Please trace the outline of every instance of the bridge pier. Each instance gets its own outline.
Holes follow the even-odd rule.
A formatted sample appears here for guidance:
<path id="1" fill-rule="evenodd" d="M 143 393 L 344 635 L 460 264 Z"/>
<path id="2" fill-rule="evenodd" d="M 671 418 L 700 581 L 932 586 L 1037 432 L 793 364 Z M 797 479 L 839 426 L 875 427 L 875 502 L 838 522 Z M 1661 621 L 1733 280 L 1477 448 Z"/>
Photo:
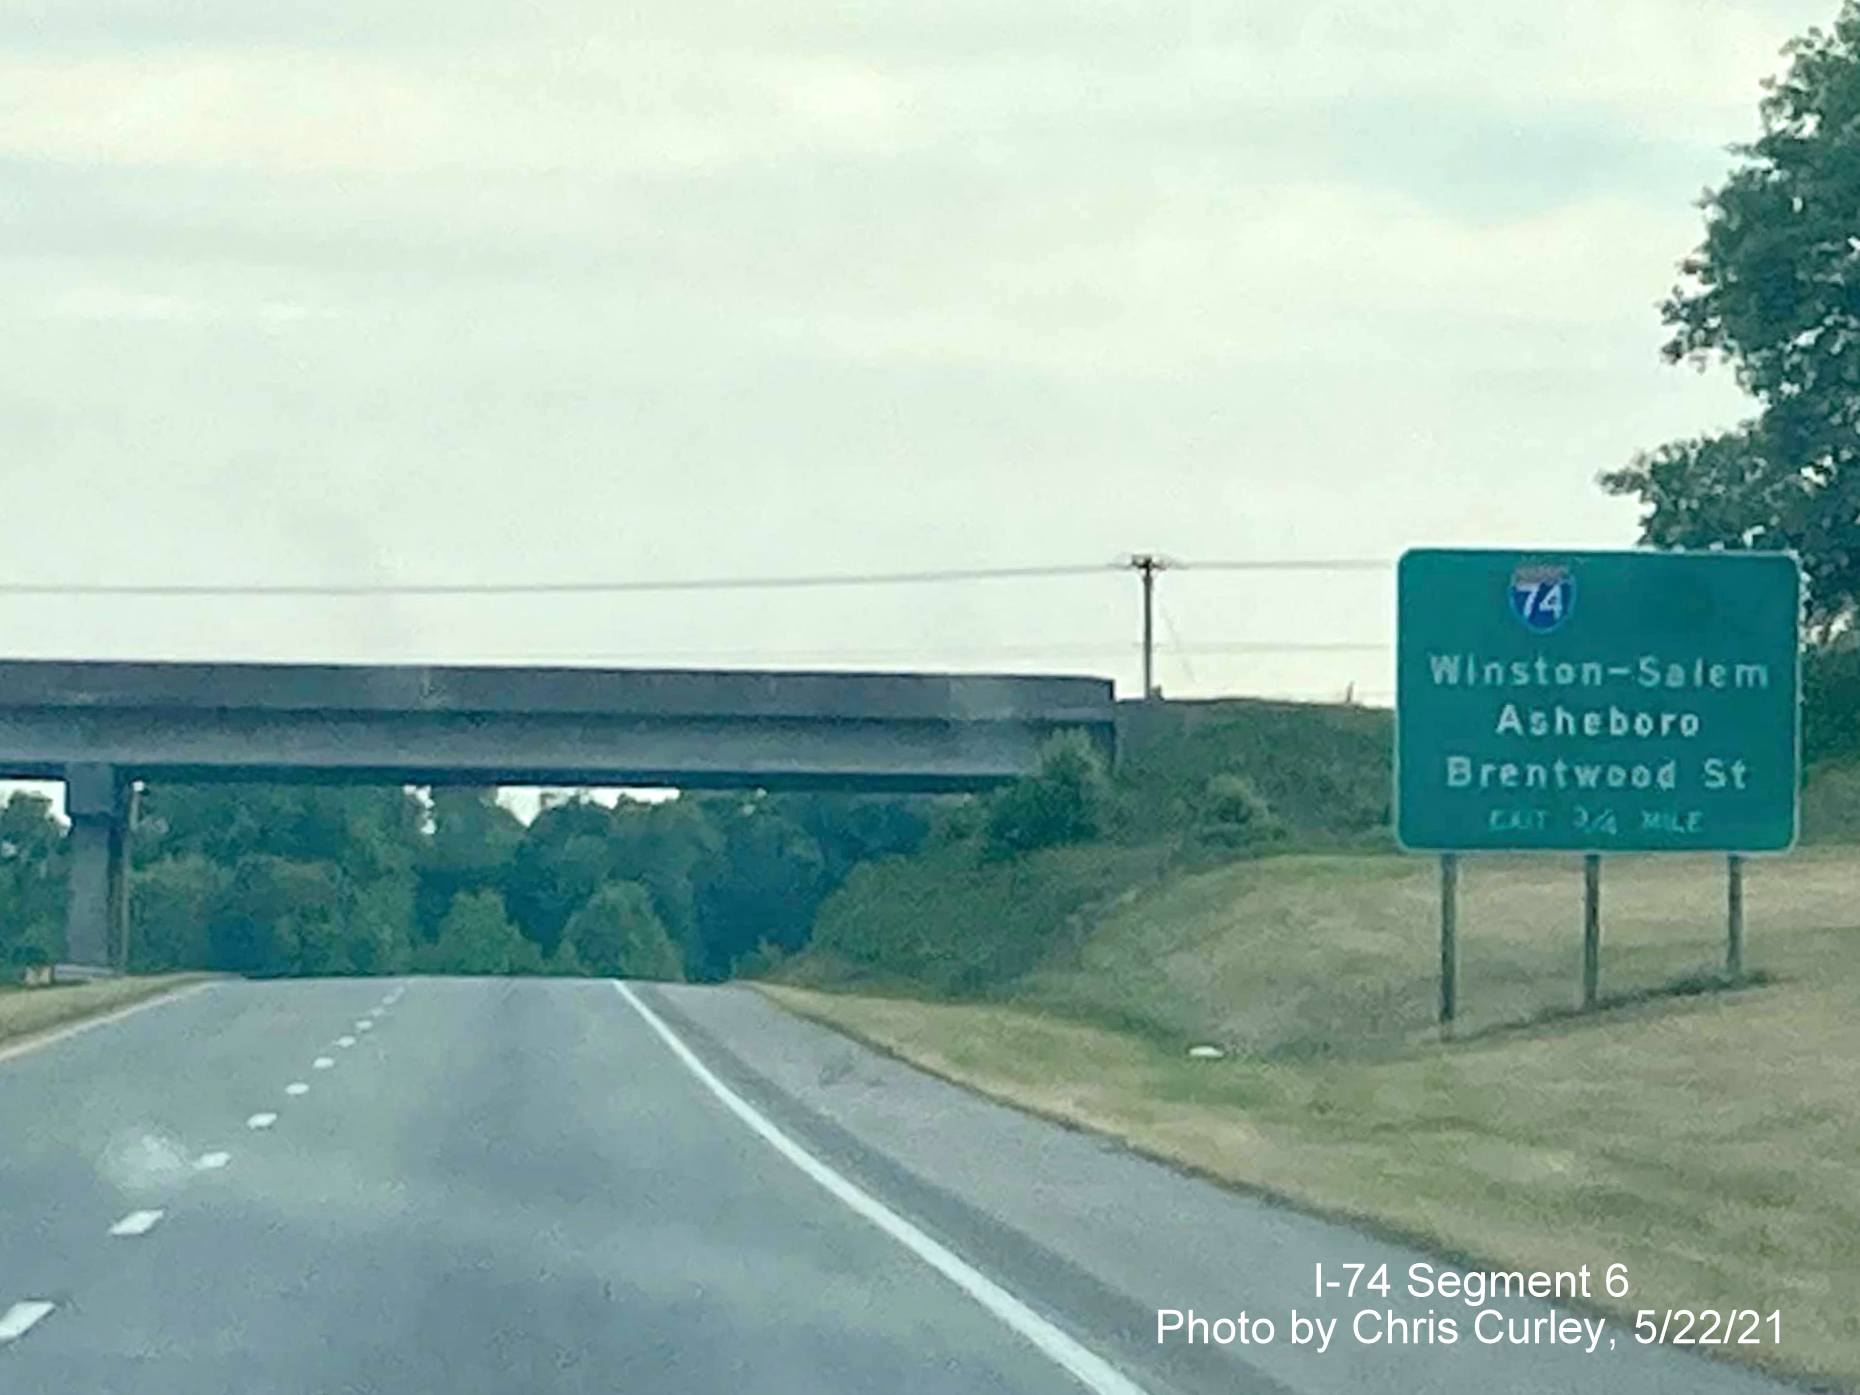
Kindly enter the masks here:
<path id="1" fill-rule="evenodd" d="M 92 967 L 116 966 L 126 944 L 128 901 L 128 827 L 129 785 L 115 765 L 102 763 L 73 763 L 66 765 L 66 810 L 71 826 L 67 836 L 68 886 L 67 913 L 67 960 L 74 964 Z"/>

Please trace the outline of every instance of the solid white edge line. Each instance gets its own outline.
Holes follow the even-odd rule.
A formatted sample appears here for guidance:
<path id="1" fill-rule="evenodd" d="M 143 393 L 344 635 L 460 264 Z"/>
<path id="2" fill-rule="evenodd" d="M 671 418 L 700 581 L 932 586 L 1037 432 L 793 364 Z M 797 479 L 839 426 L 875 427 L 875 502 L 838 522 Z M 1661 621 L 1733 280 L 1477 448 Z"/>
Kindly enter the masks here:
<path id="1" fill-rule="evenodd" d="M 835 1170 L 809 1153 L 718 1078 L 624 982 L 613 982 L 618 993 L 687 1068 L 729 1111 L 798 1169 L 851 1210 L 880 1229 L 952 1283 L 1096 1395 L 1147 1395 L 1142 1388 L 966 1261 Z"/>
<path id="2" fill-rule="evenodd" d="M 151 1231 L 166 1213 L 161 1209 L 133 1211 L 110 1227 L 109 1233 L 113 1236 L 141 1236 Z"/>
<path id="3" fill-rule="evenodd" d="M 170 992 L 160 993 L 117 1009 L 29 1036 L 25 1040 L 9 1045 L 0 1045 L 0 1062 L 4 1062 L 93 1029 L 113 1023 L 150 1008 L 170 1004 L 216 985 L 212 980 L 182 987 Z"/>
<path id="4" fill-rule="evenodd" d="M 14 1303 L 0 1315 L 0 1346 L 11 1342 L 22 1336 L 56 1308 L 54 1303 L 42 1300 L 27 1300 Z"/>

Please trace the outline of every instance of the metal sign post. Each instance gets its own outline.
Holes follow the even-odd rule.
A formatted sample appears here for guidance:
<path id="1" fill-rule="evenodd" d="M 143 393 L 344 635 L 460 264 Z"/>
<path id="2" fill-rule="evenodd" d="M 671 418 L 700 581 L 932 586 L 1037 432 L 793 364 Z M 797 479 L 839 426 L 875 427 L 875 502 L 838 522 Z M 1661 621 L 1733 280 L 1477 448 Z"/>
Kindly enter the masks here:
<path id="1" fill-rule="evenodd" d="M 1727 929 L 1726 976 L 1734 980 L 1742 977 L 1744 953 L 1744 905 L 1743 888 L 1744 860 L 1741 855 L 1734 853 L 1727 856 Z"/>
<path id="2" fill-rule="evenodd" d="M 1458 982 L 1457 903 L 1459 872 L 1458 854 L 1448 852 L 1440 856 L 1440 963 L 1439 1022 L 1444 1035 L 1451 1036 L 1457 1011 Z"/>
<path id="3" fill-rule="evenodd" d="M 1586 854 L 1583 860 L 1584 881 L 1583 954 L 1582 1004 L 1585 1010 L 1594 1010 L 1598 1004 L 1601 936 L 1600 899 L 1601 879 L 1601 857 L 1595 854 Z"/>

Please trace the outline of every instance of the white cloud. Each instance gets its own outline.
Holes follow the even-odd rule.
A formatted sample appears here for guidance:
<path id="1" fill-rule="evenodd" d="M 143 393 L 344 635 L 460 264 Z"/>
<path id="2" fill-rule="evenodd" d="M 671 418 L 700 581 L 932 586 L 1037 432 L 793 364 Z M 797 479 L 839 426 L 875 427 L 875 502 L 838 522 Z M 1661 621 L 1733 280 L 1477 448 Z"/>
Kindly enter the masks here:
<path id="1" fill-rule="evenodd" d="M 350 172 L 365 175 L 466 169 L 482 174 L 564 169 L 593 173 L 690 171 L 791 152 L 887 151 L 901 97 L 895 85 L 866 64 L 832 59 L 712 53 L 660 44 L 589 45 L 570 50 L 523 48 L 435 65 L 306 50 L 162 50 L 67 61 L 44 55 L 0 58 L 0 151 L 18 158 L 250 171 L 271 174 Z"/>
<path id="2" fill-rule="evenodd" d="M 274 326 L 336 318 L 336 310 L 289 300 L 222 300 L 100 285 L 78 287 L 43 298 L 41 313 L 51 318 L 98 322 L 205 323 L 236 320 Z"/>

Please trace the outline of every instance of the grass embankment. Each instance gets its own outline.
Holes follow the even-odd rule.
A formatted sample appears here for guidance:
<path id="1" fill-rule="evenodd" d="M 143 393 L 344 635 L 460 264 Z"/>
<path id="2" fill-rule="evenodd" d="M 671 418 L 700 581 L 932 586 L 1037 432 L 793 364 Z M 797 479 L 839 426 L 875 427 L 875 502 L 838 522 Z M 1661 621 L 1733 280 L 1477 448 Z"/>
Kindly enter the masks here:
<path id="1" fill-rule="evenodd" d="M 1610 858 L 1604 876 L 1603 1014 L 1578 1017 L 1581 885 L 1578 859 L 1469 859 L 1461 891 L 1462 1011 L 1458 1041 L 1442 1045 L 1435 1027 L 1438 875 L 1432 860 L 1379 854 L 1279 855 L 1196 870 L 1175 850 L 1104 843 L 994 865 L 949 849 L 868 869 L 823 909 L 815 945 L 765 989 L 784 1005 L 999 1099 L 1100 1132 L 1195 1171 L 1476 1259 L 1535 1268 L 1626 1262 L 1635 1287 L 1620 1309 L 1678 1305 L 1780 1309 L 1784 1342 L 1730 1354 L 1798 1374 L 1860 1385 L 1860 1246 L 1860 1013 L 1860 848 L 1820 847 L 1747 864 L 1748 964 L 1765 986 L 1710 992 L 1723 957 L 1724 863 L 1716 858 Z M 1189 1044 L 1218 1041 L 1232 1054 L 1214 1063 L 1186 1059 Z"/>
<path id="2" fill-rule="evenodd" d="M 0 1049 L 62 1026 L 171 992 L 207 979 L 209 975 L 179 974 L 144 977 L 119 978 L 25 990 L 15 985 L 0 985 Z"/>

